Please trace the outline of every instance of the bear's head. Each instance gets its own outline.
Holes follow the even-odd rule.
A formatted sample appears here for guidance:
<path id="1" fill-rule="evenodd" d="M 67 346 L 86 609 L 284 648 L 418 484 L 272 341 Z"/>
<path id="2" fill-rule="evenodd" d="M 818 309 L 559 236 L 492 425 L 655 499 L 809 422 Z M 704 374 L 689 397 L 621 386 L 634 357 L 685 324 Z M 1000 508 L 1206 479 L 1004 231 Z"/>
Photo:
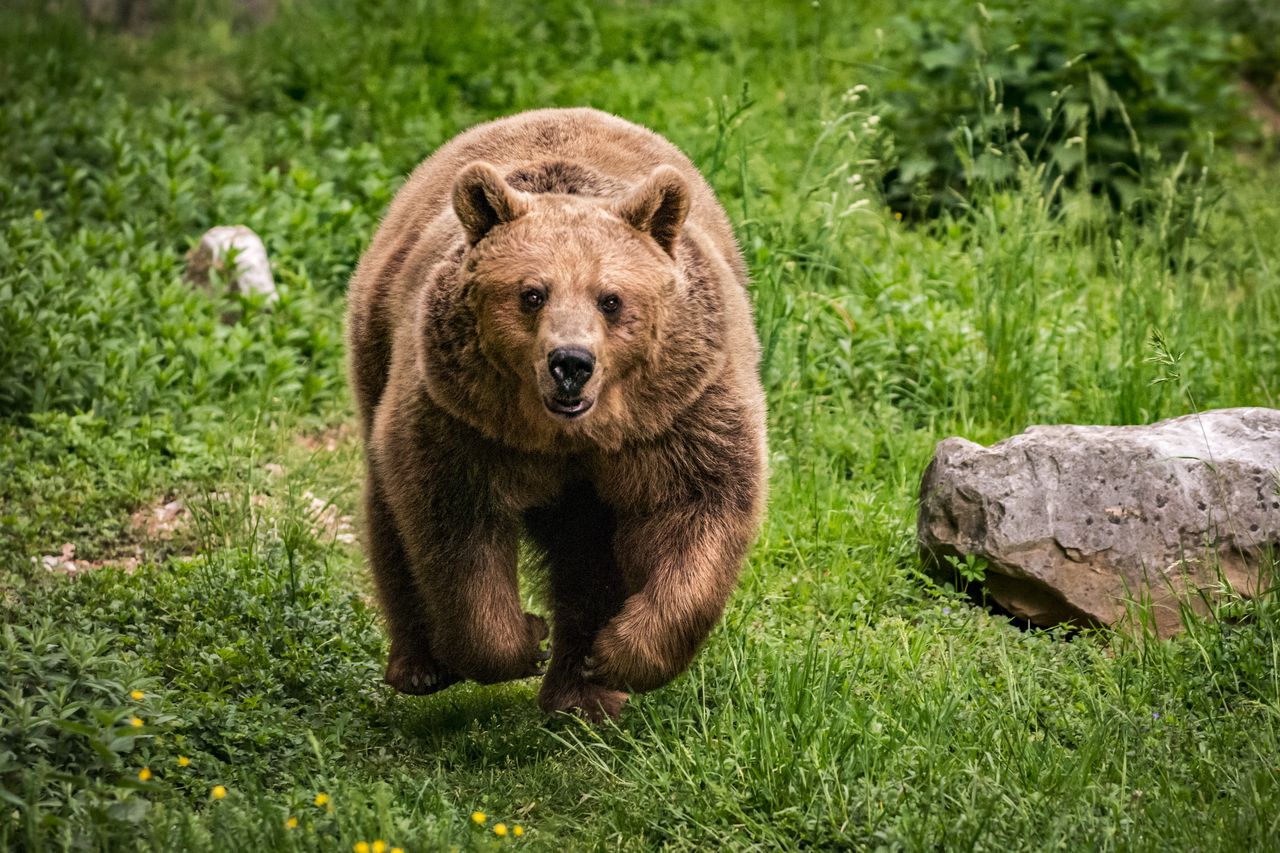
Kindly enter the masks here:
<path id="1" fill-rule="evenodd" d="M 455 182 L 451 203 L 466 238 L 457 273 L 474 328 L 474 346 L 485 362 L 457 378 L 464 387 L 443 390 L 453 396 L 451 407 L 492 435 L 531 449 L 571 449 L 586 442 L 616 446 L 627 438 L 654 432 L 696 394 L 715 354 L 713 327 L 719 317 L 704 316 L 690 300 L 689 261 L 678 263 L 681 231 L 691 202 L 687 180 L 674 168 L 661 165 L 637 185 L 612 197 L 515 189 L 492 165 L 478 161 L 465 168 Z"/>

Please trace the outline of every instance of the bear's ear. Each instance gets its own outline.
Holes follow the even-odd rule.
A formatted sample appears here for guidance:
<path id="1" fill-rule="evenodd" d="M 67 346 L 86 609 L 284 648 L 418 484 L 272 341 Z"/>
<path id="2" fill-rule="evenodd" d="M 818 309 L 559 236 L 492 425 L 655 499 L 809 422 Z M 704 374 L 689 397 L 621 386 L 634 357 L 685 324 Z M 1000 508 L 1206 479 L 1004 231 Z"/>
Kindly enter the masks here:
<path id="1" fill-rule="evenodd" d="M 454 186 L 452 200 L 454 210 L 466 233 L 469 245 L 474 246 L 495 226 L 515 220 L 527 212 L 528 206 L 524 194 L 508 185 L 494 167 L 487 163 L 478 161 L 467 166 L 458 177 Z"/>
<path id="2" fill-rule="evenodd" d="M 613 212 L 637 230 L 648 233 L 669 254 L 674 256 L 676 243 L 689 209 L 690 201 L 688 184 L 682 175 L 672 166 L 662 165 L 654 169 L 640 185 L 613 205 Z"/>

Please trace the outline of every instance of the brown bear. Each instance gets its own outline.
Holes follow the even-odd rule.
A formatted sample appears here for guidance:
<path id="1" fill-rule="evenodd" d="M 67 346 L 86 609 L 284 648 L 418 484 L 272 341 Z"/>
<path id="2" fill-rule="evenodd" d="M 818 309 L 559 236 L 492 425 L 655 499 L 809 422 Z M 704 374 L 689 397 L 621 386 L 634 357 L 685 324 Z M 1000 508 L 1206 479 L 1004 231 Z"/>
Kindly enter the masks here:
<path id="1" fill-rule="evenodd" d="M 417 168 L 393 202 L 351 282 L 348 313 L 350 375 L 366 441 L 367 553 L 392 644 L 385 681 L 404 693 L 429 694 L 465 678 L 487 684 L 539 674 L 547 658 L 545 620 L 524 611 L 516 580 L 519 544 L 524 533 L 548 568 L 554 635 L 539 700 L 545 711 L 574 711 L 590 719 L 617 716 L 628 693 L 662 686 L 683 671 L 720 616 L 761 521 L 766 491 L 765 407 L 744 264 L 725 213 L 693 164 L 665 138 L 619 118 L 589 108 L 530 111 L 473 128 L 447 143 Z"/>

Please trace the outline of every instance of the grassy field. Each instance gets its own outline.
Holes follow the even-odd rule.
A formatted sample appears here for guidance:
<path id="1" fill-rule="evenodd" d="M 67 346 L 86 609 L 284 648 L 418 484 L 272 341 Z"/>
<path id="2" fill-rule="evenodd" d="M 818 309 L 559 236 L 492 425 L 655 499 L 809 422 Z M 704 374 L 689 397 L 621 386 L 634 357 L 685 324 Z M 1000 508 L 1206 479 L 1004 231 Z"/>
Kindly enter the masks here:
<path id="1" fill-rule="evenodd" d="M 1280 404 L 1280 163 L 1234 102 L 1237 49 L 1251 70 L 1279 67 L 1195 3 L 988 3 L 727 3 L 352 3 L 295 0 L 266 25 L 247 25 L 209 2 L 135 32 L 98 31 L 37 6 L 0 22 L 0 847 L 19 849 L 295 850 L 460 849 L 1275 849 L 1280 836 L 1280 605 L 1272 595 L 1226 602 L 1222 617 L 1165 644 L 1096 632 L 1024 631 L 928 574 L 915 551 L 915 490 L 936 441 L 955 433 L 986 443 L 1040 422 L 1137 423 L 1215 406 Z M 380 684 L 385 647 L 356 542 L 360 449 L 343 377 L 342 300 L 351 271 L 405 173 L 436 146 L 471 123 L 526 108 L 587 103 L 656 128 L 689 153 L 722 195 L 750 264 L 770 410 L 772 485 L 768 520 L 725 618 L 687 676 L 630 704 L 617 727 L 542 719 L 532 681 L 410 699 Z M 211 296 L 182 282 L 183 256 L 207 227 L 244 222 L 265 238 L 282 296 L 275 307 Z M 1147 74 L 1126 106 L 1110 56 L 1126 56 Z M 1082 15 L 1122 16 L 1105 27 L 1078 31 L 1054 23 L 1069 5 Z M 1043 110 L 1040 137 L 1023 132 L 1011 99 Z M 1025 13 L 1031 38 L 1015 49 L 1004 34 Z M 1056 33 L 1099 41 L 1060 54 Z"/>

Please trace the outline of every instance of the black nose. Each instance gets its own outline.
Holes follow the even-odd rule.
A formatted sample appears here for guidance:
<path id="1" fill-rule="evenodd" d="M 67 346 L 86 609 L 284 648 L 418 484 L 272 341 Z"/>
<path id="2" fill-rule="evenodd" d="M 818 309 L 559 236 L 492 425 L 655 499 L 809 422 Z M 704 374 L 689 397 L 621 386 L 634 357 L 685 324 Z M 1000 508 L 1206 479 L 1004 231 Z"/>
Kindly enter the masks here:
<path id="1" fill-rule="evenodd" d="M 589 351 L 573 348 L 558 348 L 550 353 L 548 357 L 549 371 L 556 384 L 558 394 L 567 397 L 577 397 L 592 375 L 595 361 L 594 357 Z"/>

